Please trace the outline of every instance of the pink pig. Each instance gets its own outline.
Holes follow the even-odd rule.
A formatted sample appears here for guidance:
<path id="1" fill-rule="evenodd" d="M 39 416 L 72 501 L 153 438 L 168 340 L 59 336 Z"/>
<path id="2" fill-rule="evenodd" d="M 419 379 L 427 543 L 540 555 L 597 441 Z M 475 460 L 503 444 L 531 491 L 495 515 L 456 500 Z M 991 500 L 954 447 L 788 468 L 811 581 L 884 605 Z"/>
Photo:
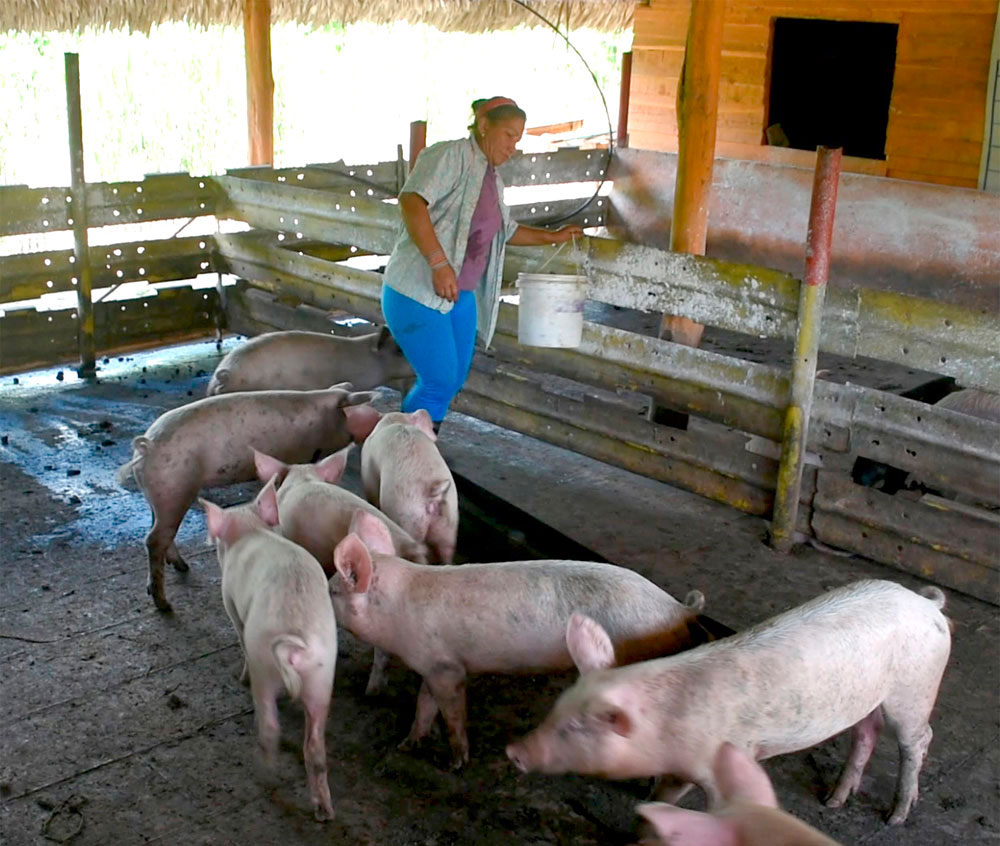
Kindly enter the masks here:
<path id="1" fill-rule="evenodd" d="M 374 394 L 353 392 L 347 383 L 316 391 L 268 391 L 226 394 L 205 398 L 166 412 L 155 420 L 143 435 L 133 439 L 133 457 L 118 470 L 118 482 L 128 488 L 134 483 L 142 491 L 152 510 L 153 524 L 146 538 L 149 569 L 147 589 L 159 611 L 172 610 L 164 591 L 164 565 L 167 560 L 181 573 L 189 568 L 176 547 L 175 535 L 188 509 L 202 488 L 233 484 L 255 479 L 252 445 L 288 461 L 304 461 L 336 451 L 354 440 L 360 441 L 370 431 L 379 412 L 367 404 Z"/>
<path id="2" fill-rule="evenodd" d="M 455 768 L 469 761 L 466 721 L 465 685 L 468 674 L 560 671 L 573 666 L 566 639 L 566 621 L 580 608 L 607 625 L 620 661 L 631 661 L 684 649 L 705 637 L 696 619 L 705 597 L 693 590 L 684 605 L 634 571 L 606 563 L 552 560 L 431 566 L 410 563 L 394 556 L 391 539 L 384 524 L 368 513 L 358 511 L 346 538 L 337 547 L 333 558 L 339 575 L 330 580 L 330 591 L 339 624 L 364 641 L 397 656 L 423 677 L 413 725 L 401 748 L 409 748 L 428 734 L 439 708 L 447 726 Z"/>
<path id="3" fill-rule="evenodd" d="M 944 594 L 932 586 L 918 594 L 890 581 L 865 580 L 842 587 L 740 633 L 680 655 L 613 669 L 614 655 L 611 640 L 594 621 L 570 620 L 570 640 L 575 625 L 587 637 L 576 637 L 572 656 L 583 675 L 559 700 L 540 727 L 506 749 L 509 757 L 523 771 L 592 774 L 617 779 L 672 775 L 704 788 L 714 809 L 722 798 L 712 767 L 721 743 L 731 742 L 759 759 L 805 749 L 853 726 L 853 744 L 841 777 L 827 804 L 839 808 L 858 787 L 884 721 L 895 731 L 901 758 L 895 803 L 889 823 L 903 823 L 918 794 L 918 777 L 933 733 L 928 722 L 950 651 L 950 626 L 942 612 Z"/>
<path id="4" fill-rule="evenodd" d="M 428 551 L 426 545 L 413 539 L 408 532 L 360 497 L 337 485 L 343 475 L 352 444 L 317 463 L 289 465 L 263 453 L 254 450 L 255 465 L 261 481 L 275 476 L 280 484 L 277 494 L 280 528 L 283 535 L 306 549 L 321 563 L 328 578 L 335 574 L 334 551 L 338 543 L 348 534 L 353 516 L 358 511 L 368 512 L 379 517 L 388 527 L 395 555 L 417 563 L 427 563 Z M 375 695 L 384 688 L 388 656 L 376 648 L 366 694 Z"/>
<path id="5" fill-rule="evenodd" d="M 435 560 L 449 564 L 453 561 L 458 527 L 458 507 L 457 490 L 451 473 L 435 444 L 436 438 L 428 412 L 422 409 L 411 413 L 394 412 L 383 415 L 364 441 L 361 457 L 361 474 L 366 498 L 409 533 L 415 540 L 425 542 Z"/>
<path id="6" fill-rule="evenodd" d="M 682 809 L 669 804 L 656 802 L 640 804 L 636 810 L 652 825 L 664 846 L 795 846 L 839 846 L 835 841 L 796 818 L 780 810 L 773 788 L 765 771 L 753 758 L 729 743 L 722 743 L 716 756 L 713 772 L 723 805 L 710 813 Z"/>
<path id="7" fill-rule="evenodd" d="M 327 776 L 325 729 L 334 678 L 337 653 L 336 621 L 327 591 L 327 580 L 317 560 L 301 547 L 270 530 L 279 521 L 273 478 L 251 504 L 224 509 L 203 499 L 209 537 L 215 541 L 222 577 L 223 603 L 238 636 L 245 659 L 244 675 L 248 675 L 255 709 L 260 744 L 267 762 L 272 765 L 277 752 L 280 730 L 276 698 L 284 689 L 293 700 L 301 699 L 305 712 L 304 758 L 315 816 L 321 821 L 334 818 Z"/>

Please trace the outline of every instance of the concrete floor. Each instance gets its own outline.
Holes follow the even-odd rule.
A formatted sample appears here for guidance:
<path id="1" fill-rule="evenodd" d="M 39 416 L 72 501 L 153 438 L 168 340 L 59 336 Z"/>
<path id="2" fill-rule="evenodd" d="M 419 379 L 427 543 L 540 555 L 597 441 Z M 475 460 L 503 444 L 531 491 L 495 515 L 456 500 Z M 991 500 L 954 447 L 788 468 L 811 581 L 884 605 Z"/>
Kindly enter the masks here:
<path id="1" fill-rule="evenodd" d="M 7 844 L 257 843 L 486 844 L 624 844 L 634 838 L 632 809 L 647 785 L 518 775 L 503 755 L 505 742 L 535 725 L 573 676 L 475 679 L 470 686 L 471 765 L 459 774 L 448 773 L 443 741 L 408 756 L 394 750 L 412 715 L 415 680 L 403 667 L 392 666 L 390 694 L 373 701 L 363 697 L 369 651 L 343 634 L 327 742 L 336 820 L 324 827 L 311 821 L 301 761 L 301 712 L 288 702 L 282 707 L 285 747 L 277 776 L 268 780 L 253 768 L 254 733 L 249 695 L 237 682 L 238 649 L 220 600 L 215 552 L 205 546 L 202 514 L 191 512 L 178 537 L 194 568 L 185 580 L 168 571 L 167 589 L 177 613 L 158 614 L 144 593 L 147 510 L 141 497 L 116 488 L 113 471 L 130 453 L 129 441 L 162 412 L 200 395 L 220 353 L 207 342 L 106 362 L 97 385 L 78 382 L 68 369 L 0 379 L 0 843 Z M 442 430 L 441 451 L 456 471 L 612 562 L 636 569 L 678 597 L 694 586 L 706 593 L 708 615 L 738 629 L 862 576 L 888 578 L 916 588 L 920 581 L 864 559 L 836 557 L 807 547 L 779 557 L 763 545 L 764 522 L 721 505 L 462 415 L 452 415 Z M 932 722 L 935 734 L 921 780 L 921 798 L 904 827 L 887 828 L 881 820 L 892 800 L 897 764 L 894 743 L 882 738 L 857 796 L 843 810 L 826 809 L 816 798 L 833 783 L 846 752 L 845 737 L 765 763 L 784 806 L 845 844 L 985 844 L 1000 841 L 1000 747 L 998 743 L 1000 630 L 996 608 L 949 591 L 946 611 L 955 623 L 953 652 Z M 253 485 L 212 492 L 223 505 L 249 497 Z"/>

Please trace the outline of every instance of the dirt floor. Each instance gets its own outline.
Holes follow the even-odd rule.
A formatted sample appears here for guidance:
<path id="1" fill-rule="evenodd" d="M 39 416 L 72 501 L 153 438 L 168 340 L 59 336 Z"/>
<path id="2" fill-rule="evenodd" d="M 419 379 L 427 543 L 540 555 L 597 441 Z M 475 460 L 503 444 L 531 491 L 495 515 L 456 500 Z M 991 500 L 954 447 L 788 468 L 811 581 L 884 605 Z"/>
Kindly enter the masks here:
<path id="1" fill-rule="evenodd" d="M 200 395 L 219 354 L 210 342 L 103 362 L 98 384 L 81 383 L 68 368 L 0 378 L 0 839 L 5 846 L 66 842 L 77 844 L 383 844 L 389 846 L 624 844 L 635 838 L 634 804 L 646 796 L 647 782 L 613 783 L 578 777 L 520 776 L 504 755 L 505 745 L 537 724 L 572 677 L 475 678 L 469 685 L 471 764 L 459 774 L 447 769 L 447 743 L 438 736 L 412 755 L 395 750 L 411 721 L 418 679 L 402 665 L 392 664 L 388 694 L 370 700 L 363 695 L 371 651 L 342 632 L 333 704 L 327 732 L 330 785 L 337 817 L 325 826 L 312 821 L 301 756 L 302 714 L 296 704 L 282 703 L 283 748 L 277 773 L 268 777 L 255 766 L 255 736 L 249 692 L 235 678 L 242 662 L 234 634 L 222 607 L 215 551 L 205 545 L 202 513 L 189 513 L 178 539 L 193 568 L 183 579 L 168 569 L 167 590 L 176 613 L 160 615 L 145 594 L 146 564 L 142 541 L 150 517 L 141 496 L 118 489 L 113 472 L 130 454 L 129 442 L 162 412 Z M 548 548 L 559 550 L 559 534 L 615 563 L 636 569 L 678 596 L 695 586 L 708 596 L 707 614 L 739 629 L 856 578 L 875 576 L 919 587 L 920 581 L 858 557 L 837 557 L 806 547 L 782 558 L 763 545 L 764 522 L 679 490 L 461 415 L 452 415 L 442 431 L 442 450 L 454 470 L 553 529 Z M 843 810 L 826 809 L 818 799 L 833 783 L 846 753 L 845 737 L 766 762 L 784 806 L 845 844 L 985 844 L 1000 841 L 999 632 L 997 609 L 948 590 L 947 612 L 955 622 L 954 647 L 932 722 L 935 734 L 921 780 L 921 798 L 904 827 L 888 828 L 882 822 L 893 796 L 898 757 L 890 738 L 881 739 L 858 794 Z M 466 558 L 506 554 L 503 537 L 466 531 L 461 542 Z M 247 485 L 211 492 L 211 499 L 228 504 L 248 498 L 255 488 Z M 522 530 L 510 525 L 507 539 L 516 545 Z M 347 484 L 357 487 L 357 454 Z"/>

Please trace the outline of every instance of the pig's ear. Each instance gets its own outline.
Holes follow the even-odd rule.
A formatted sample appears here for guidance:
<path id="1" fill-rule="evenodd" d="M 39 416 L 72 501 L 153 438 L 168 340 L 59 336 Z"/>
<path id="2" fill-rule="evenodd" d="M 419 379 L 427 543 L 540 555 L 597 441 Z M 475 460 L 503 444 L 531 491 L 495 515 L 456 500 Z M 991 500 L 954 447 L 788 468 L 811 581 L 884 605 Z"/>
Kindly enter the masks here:
<path id="1" fill-rule="evenodd" d="M 779 806 L 773 787 L 766 772 L 759 763 L 745 751 L 728 742 L 724 742 L 718 749 L 713 766 L 714 775 L 722 797 L 725 801 L 742 800 L 771 808 L 778 808 Z"/>
<path id="2" fill-rule="evenodd" d="M 223 533 L 227 523 L 228 519 L 225 514 L 224 509 L 212 502 L 199 498 L 198 502 L 205 511 L 207 528 L 209 537 L 214 540 L 220 537 Z"/>
<path id="3" fill-rule="evenodd" d="M 273 527 L 278 525 L 279 521 L 276 493 L 277 475 L 271 476 L 267 483 L 257 496 L 254 502 L 257 511 L 262 520 L 269 526 Z"/>
<path id="4" fill-rule="evenodd" d="M 682 809 L 666 803 L 657 802 L 639 804 L 636 809 L 638 813 L 650 822 L 656 831 L 659 839 L 674 846 L 704 846 L 709 843 L 715 846 L 738 846 L 737 830 L 731 821 L 704 813 Z"/>
<path id="5" fill-rule="evenodd" d="M 266 481 L 278 474 L 279 479 L 283 479 L 288 469 L 288 465 L 278 459 L 257 450 L 253 448 L 255 470 L 260 481 Z"/>
<path id="6" fill-rule="evenodd" d="M 373 566 L 370 554 L 366 546 L 356 534 L 350 533 L 337 545 L 334 551 L 334 563 L 337 571 L 350 593 L 366 593 L 370 586 L 373 573 Z"/>
<path id="7" fill-rule="evenodd" d="M 347 429 L 355 443 L 361 443 L 369 436 L 382 415 L 377 409 L 369 405 L 361 405 L 343 408 L 347 423 Z"/>
<path id="8" fill-rule="evenodd" d="M 377 393 L 373 391 L 352 391 L 347 393 L 343 400 L 342 405 L 346 407 L 356 406 L 373 402 L 377 397 Z"/>
<path id="9" fill-rule="evenodd" d="M 409 414 L 410 422 L 423 432 L 433 441 L 437 441 L 437 436 L 433 428 L 433 422 L 427 409 L 419 409 Z"/>
<path id="10" fill-rule="evenodd" d="M 318 462 L 313 468 L 321 480 L 330 484 L 335 484 L 339 482 L 345 471 L 348 457 L 355 444 L 351 443 L 346 447 Z"/>
<path id="11" fill-rule="evenodd" d="M 583 675 L 594 670 L 614 667 L 616 662 L 613 645 L 607 632 L 595 621 L 580 612 L 574 612 L 568 621 L 566 633 L 566 643 L 573 661 Z"/>
<path id="12" fill-rule="evenodd" d="M 394 556 L 396 552 L 388 526 L 376 515 L 360 508 L 355 511 L 350 524 L 349 532 L 356 534 L 370 551 L 386 555 Z"/>

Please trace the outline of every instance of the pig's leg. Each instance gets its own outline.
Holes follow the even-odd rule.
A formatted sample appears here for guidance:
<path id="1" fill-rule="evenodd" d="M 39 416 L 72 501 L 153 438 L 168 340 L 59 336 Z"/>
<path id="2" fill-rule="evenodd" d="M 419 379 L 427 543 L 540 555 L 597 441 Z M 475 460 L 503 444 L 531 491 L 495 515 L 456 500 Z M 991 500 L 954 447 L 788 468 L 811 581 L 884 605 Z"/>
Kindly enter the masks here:
<path id="1" fill-rule="evenodd" d="M 452 754 L 452 769 L 458 769 L 469 762 L 469 748 L 466 730 L 466 673 L 460 665 L 437 668 L 434 674 L 424 678 L 437 704 L 446 723 Z"/>
<path id="2" fill-rule="evenodd" d="M 398 747 L 402 751 L 412 750 L 430 731 L 438 711 L 438 704 L 425 679 L 421 685 L 418 695 L 415 716 L 409 735 Z"/>
<path id="3" fill-rule="evenodd" d="M 896 736 L 900 754 L 900 767 L 893 810 L 888 820 L 891 825 L 902 824 L 918 796 L 918 780 L 933 734 L 929 721 L 937 693 L 937 683 L 925 686 L 922 690 L 917 686 L 906 686 L 883 702 L 884 719 Z"/>
<path id="4" fill-rule="evenodd" d="M 149 575 L 147 591 L 153 598 L 155 605 L 161 611 L 168 612 L 173 609 L 165 597 L 164 582 L 164 565 L 169 549 L 174 543 L 174 537 L 193 498 L 194 492 L 182 498 L 172 498 L 166 501 L 160 501 L 155 497 L 150 503 L 153 514 L 153 524 L 146 538 L 146 542 L 149 565 Z"/>
<path id="5" fill-rule="evenodd" d="M 169 561 L 177 572 L 186 572 L 190 569 L 188 564 L 179 551 L 174 540 L 170 545 L 166 553 L 166 560 Z"/>
<path id="6" fill-rule="evenodd" d="M 879 706 L 852 728 L 852 744 L 850 752 L 835 789 L 826 802 L 829 807 L 842 807 L 848 798 L 859 788 L 863 772 L 873 752 L 884 722 L 881 706 Z"/>
<path id="7" fill-rule="evenodd" d="M 308 680 L 302 692 L 302 701 L 305 712 L 305 728 L 303 752 L 315 818 L 320 821 L 330 820 L 334 818 L 328 780 L 325 740 L 325 731 L 329 707 L 329 702 L 333 679 L 329 674 L 320 673 Z"/>
<path id="8" fill-rule="evenodd" d="M 243 686 L 249 685 L 250 679 L 246 648 L 244 641 L 244 626 L 242 620 L 240 619 L 235 605 L 228 596 L 223 596 L 224 607 L 233 625 L 237 635 L 241 649 L 241 653 L 244 659 L 242 669 L 238 679 Z"/>
<path id="9" fill-rule="evenodd" d="M 278 692 L 275 685 L 268 682 L 260 682 L 251 675 L 251 689 L 254 703 L 259 745 L 262 752 L 264 762 L 269 769 L 274 767 L 277 755 L 280 733 L 280 726 L 276 699 Z"/>
<path id="10" fill-rule="evenodd" d="M 376 647 L 373 654 L 373 663 L 365 694 L 369 696 L 377 695 L 383 691 L 386 683 L 385 676 L 389 660 L 389 655 L 382 650 Z"/>
<path id="11" fill-rule="evenodd" d="M 455 550 L 455 533 L 452 529 L 452 524 L 442 515 L 432 522 L 427 529 L 426 542 L 436 562 L 449 565 L 453 563 Z"/>

